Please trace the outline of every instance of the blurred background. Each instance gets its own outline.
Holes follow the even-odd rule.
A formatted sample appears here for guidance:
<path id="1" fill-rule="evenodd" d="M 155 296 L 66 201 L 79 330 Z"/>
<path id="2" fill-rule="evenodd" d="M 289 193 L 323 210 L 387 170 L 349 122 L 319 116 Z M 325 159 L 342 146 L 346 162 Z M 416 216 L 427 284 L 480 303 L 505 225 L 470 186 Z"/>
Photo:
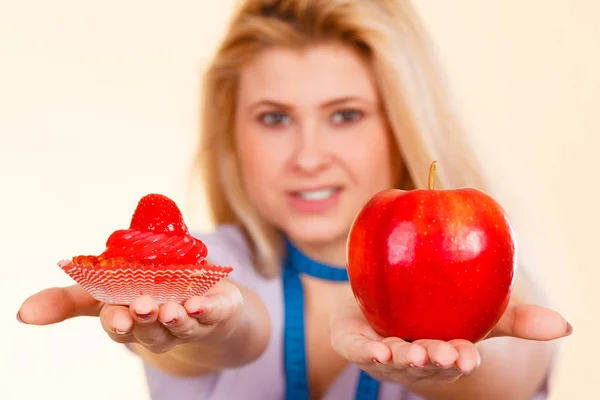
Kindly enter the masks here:
<path id="1" fill-rule="evenodd" d="M 2 335 L 0 400 L 47 398 L 76 399 L 144 399 L 148 397 L 143 373 L 136 359 L 105 336 L 96 318 L 83 318 L 48 327 L 24 326 L 14 316 L 24 298 L 43 288 L 73 283 L 56 265 L 56 261 L 78 254 L 101 253 L 105 240 L 114 229 L 127 226 L 138 199 L 148 192 L 162 192 L 178 202 L 192 230 L 209 230 L 201 187 L 191 173 L 190 163 L 198 137 L 198 98 L 200 73 L 226 26 L 234 1 L 183 0 L 171 3 L 139 0 L 101 2 L 22 0 L 0 3 L 0 253 L 3 262 L 0 289 Z M 561 342 L 561 350 L 552 382 L 552 399 L 600 399 L 600 384 L 596 374 L 600 352 L 594 342 L 599 324 L 596 316 L 600 298 L 597 252 L 600 197 L 596 186 L 600 123 L 600 24 L 600 2 L 592 0 L 415 1 L 438 47 L 459 110 L 493 178 L 499 182 L 496 196 L 514 218 L 520 242 L 540 256 L 533 272 L 551 296 L 554 306 L 573 323 L 575 334 Z"/>

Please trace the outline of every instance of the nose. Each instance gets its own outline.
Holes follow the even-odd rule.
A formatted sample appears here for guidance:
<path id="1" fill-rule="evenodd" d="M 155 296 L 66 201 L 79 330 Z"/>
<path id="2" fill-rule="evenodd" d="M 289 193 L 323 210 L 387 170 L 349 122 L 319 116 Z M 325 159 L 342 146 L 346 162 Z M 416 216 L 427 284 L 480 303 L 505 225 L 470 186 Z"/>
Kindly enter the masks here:
<path id="1" fill-rule="evenodd" d="M 296 150 L 293 159 L 293 165 L 297 171 L 307 173 L 315 173 L 324 169 L 328 166 L 332 159 L 331 154 L 326 147 L 324 139 L 317 129 L 308 129 L 304 128 L 297 136 Z"/>

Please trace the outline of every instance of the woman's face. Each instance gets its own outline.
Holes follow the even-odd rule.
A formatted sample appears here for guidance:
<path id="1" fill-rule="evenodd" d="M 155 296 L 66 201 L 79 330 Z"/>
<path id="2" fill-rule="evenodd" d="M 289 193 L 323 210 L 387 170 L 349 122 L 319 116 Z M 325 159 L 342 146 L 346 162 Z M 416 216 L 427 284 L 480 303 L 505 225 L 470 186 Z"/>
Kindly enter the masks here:
<path id="1" fill-rule="evenodd" d="M 349 47 L 329 44 L 311 47 L 302 52 L 281 48 L 273 48 L 261 54 L 241 72 L 237 102 L 235 138 L 243 182 L 250 200 L 261 216 L 284 232 L 299 246 L 318 246 L 336 242 L 344 244 L 354 216 L 375 192 L 392 186 L 393 175 L 391 165 L 392 145 L 380 104 L 378 93 L 369 68 L 363 59 Z"/>

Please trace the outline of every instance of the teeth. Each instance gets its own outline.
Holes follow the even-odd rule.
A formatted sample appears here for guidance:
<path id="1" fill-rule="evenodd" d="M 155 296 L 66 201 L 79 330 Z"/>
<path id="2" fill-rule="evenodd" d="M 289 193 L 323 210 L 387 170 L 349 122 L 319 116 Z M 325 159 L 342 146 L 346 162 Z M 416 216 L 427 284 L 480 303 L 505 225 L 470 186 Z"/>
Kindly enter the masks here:
<path id="1" fill-rule="evenodd" d="M 330 197 L 336 192 L 336 188 L 328 188 L 330 189 L 326 189 L 304 192 L 299 192 L 298 195 L 301 198 L 305 200 L 314 201 L 322 200 L 326 199 Z"/>

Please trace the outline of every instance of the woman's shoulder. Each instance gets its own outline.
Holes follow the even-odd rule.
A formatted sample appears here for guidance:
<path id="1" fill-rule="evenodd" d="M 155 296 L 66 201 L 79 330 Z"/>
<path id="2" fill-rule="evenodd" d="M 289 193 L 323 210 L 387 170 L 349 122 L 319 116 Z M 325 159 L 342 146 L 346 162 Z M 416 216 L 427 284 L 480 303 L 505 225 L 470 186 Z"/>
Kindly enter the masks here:
<path id="1" fill-rule="evenodd" d="M 230 253 L 221 251 L 224 250 L 230 250 L 237 254 L 238 256 L 247 253 L 249 253 L 250 247 L 240 228 L 232 224 L 222 224 L 210 230 L 204 231 L 195 231 L 191 232 L 193 236 L 205 243 L 208 249 L 208 258 L 211 259 L 226 258 Z"/>

